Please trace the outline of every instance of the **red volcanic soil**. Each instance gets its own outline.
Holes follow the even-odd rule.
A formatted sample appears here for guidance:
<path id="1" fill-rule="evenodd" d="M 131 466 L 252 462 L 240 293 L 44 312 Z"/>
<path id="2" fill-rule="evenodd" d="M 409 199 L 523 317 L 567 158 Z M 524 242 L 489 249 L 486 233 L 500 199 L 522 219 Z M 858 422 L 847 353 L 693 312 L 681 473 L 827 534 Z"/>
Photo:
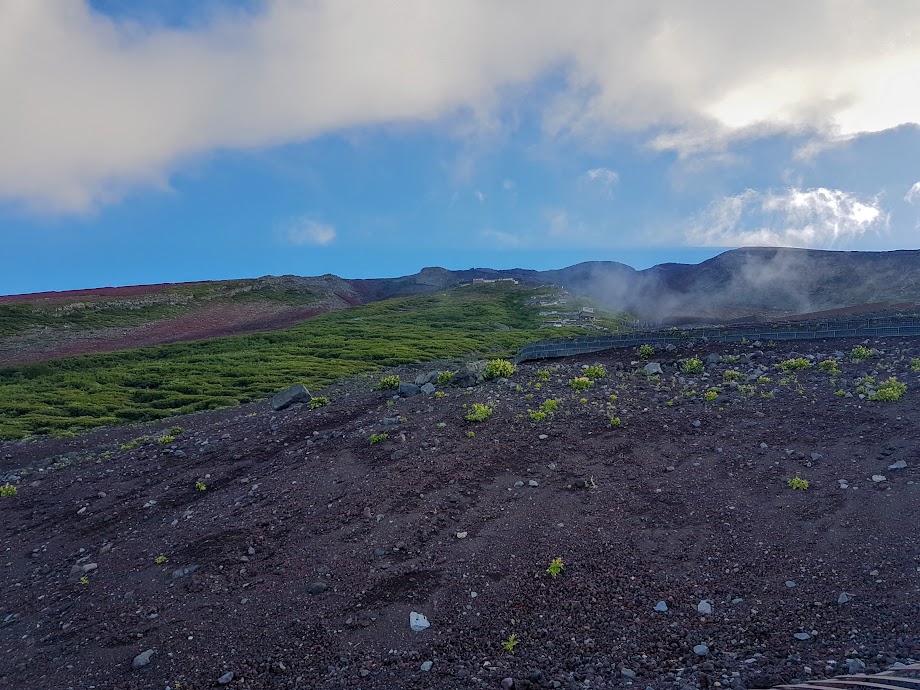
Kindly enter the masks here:
<path id="1" fill-rule="evenodd" d="M 63 291 L 53 291 L 15 295 L 0 296 L 0 304 L 6 304 L 47 300 L 52 301 L 60 301 L 84 298 L 109 297 L 123 297 L 140 296 L 160 292 L 166 289 L 182 286 L 190 286 L 202 284 L 209 281 L 194 281 L 185 283 L 169 283 L 115 287 L 108 287 Z"/>
<path id="2" fill-rule="evenodd" d="M 241 304 L 211 303 L 174 319 L 152 322 L 135 328 L 111 329 L 104 333 L 97 331 L 69 331 L 57 330 L 32 336 L 27 344 L 19 342 L 5 351 L 0 348 L 0 366 L 8 366 L 76 355 L 115 351 L 185 341 L 201 340 L 219 337 L 276 330 L 294 325 L 306 319 L 328 311 L 330 309 L 279 307 L 273 303 Z"/>
<path id="3" fill-rule="evenodd" d="M 345 382 L 327 391 L 329 406 L 273 412 L 266 402 L 136 427 L 99 430 L 79 437 L 0 443 L 0 479 L 17 485 L 17 496 L 0 498 L 0 593 L 0 687 L 21 690 L 60 688 L 176 689 L 226 687 L 232 689 L 498 689 L 508 677 L 517 690 L 631 688 L 760 688 L 920 660 L 920 379 L 908 363 L 920 353 L 917 339 L 883 339 L 871 360 L 855 363 L 838 354 L 842 374 L 833 376 L 813 366 L 791 377 L 774 366 L 798 355 L 822 360 L 860 341 L 782 343 L 773 351 L 735 345 L 700 345 L 654 356 L 664 375 L 646 378 L 631 350 L 521 365 L 508 381 L 394 400 L 367 380 Z M 856 379 L 869 375 L 905 381 L 908 391 L 897 403 L 859 398 Z M 739 359 L 706 366 L 706 378 L 680 372 L 682 357 L 736 354 Z M 597 360 L 610 372 L 585 391 L 574 391 L 569 382 Z M 560 399 L 557 412 L 536 423 L 527 413 L 549 398 Z M 155 437 L 178 424 L 173 442 L 144 441 L 123 450 L 121 445 L 143 433 Z M 478 424 L 464 420 L 473 402 L 493 405 L 493 416 Z M 728 368 L 754 378 L 753 390 L 722 382 Z M 431 627 L 417 633 L 409 628 L 411 611 L 426 615 Z M 697 394 L 716 384 L 725 396 L 710 403 Z M 554 579 L 546 570 L 555 556 L 564 560 L 564 571 Z M 511 655 L 500 644 L 514 633 L 519 644 Z M 794 476 L 809 480 L 804 492 L 787 486 Z"/>

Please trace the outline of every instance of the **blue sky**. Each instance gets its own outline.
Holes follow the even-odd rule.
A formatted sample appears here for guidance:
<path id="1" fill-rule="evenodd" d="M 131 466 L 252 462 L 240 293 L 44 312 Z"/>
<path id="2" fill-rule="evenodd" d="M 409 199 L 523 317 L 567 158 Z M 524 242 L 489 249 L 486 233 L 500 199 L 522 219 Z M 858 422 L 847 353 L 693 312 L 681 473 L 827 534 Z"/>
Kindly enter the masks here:
<path id="1" fill-rule="evenodd" d="M 11 55 L 0 82 L 9 104 L 0 113 L 0 241 L 5 258 L 0 293 L 295 273 L 371 277 L 410 274 L 425 266 L 555 268 L 586 260 L 617 260 L 640 268 L 667 261 L 698 262 L 728 248 L 752 244 L 871 250 L 916 248 L 920 215 L 920 41 L 920 10 L 914 2 L 852 3 L 842 19 L 832 3 L 778 3 L 763 17 L 752 3 L 727 13 L 721 3 L 580 4 L 459 2 L 427 3 L 159 2 L 138 10 L 138 3 L 13 0 L 0 8 L 0 52 Z"/>

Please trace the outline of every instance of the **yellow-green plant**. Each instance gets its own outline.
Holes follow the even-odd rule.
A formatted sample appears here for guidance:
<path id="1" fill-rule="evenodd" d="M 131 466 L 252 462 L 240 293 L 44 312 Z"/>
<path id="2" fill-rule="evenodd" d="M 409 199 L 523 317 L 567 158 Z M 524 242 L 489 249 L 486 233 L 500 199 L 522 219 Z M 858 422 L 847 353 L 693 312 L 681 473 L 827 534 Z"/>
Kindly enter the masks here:
<path id="1" fill-rule="evenodd" d="M 618 416 L 610 419 L 610 423 L 612 427 L 617 427 L 621 426 L 621 420 Z"/>
<path id="2" fill-rule="evenodd" d="M 204 482 L 200 481 L 197 481 L 195 485 L 195 490 L 199 492 L 203 492 L 207 490 L 207 486 Z"/>
<path id="3" fill-rule="evenodd" d="M 638 347 L 637 353 L 640 358 L 645 359 L 649 358 L 653 355 L 655 351 L 653 346 L 648 344 L 644 344 Z"/>
<path id="4" fill-rule="evenodd" d="M 447 394 L 442 391 L 436 391 L 434 394 L 436 399 L 441 399 L 445 397 L 446 395 Z"/>
<path id="5" fill-rule="evenodd" d="M 168 434 L 164 434 L 157 438 L 157 443 L 163 445 L 167 445 L 173 443 L 175 439 L 172 435 Z"/>
<path id="6" fill-rule="evenodd" d="M 880 383 L 874 392 L 869 395 L 869 399 L 875 401 L 896 401 L 901 398 L 904 393 L 906 393 L 907 388 L 905 384 L 900 382 L 894 377 L 889 377 L 888 379 Z"/>
<path id="7" fill-rule="evenodd" d="M 170 429 L 169 433 L 170 435 L 177 436 L 183 433 L 184 429 L 180 426 L 174 426 Z"/>
<path id="8" fill-rule="evenodd" d="M 729 369 L 723 373 L 723 380 L 728 381 L 738 381 L 743 380 L 747 377 L 739 371 L 733 369 Z"/>
<path id="9" fill-rule="evenodd" d="M 514 633 L 512 633 L 507 640 L 502 641 L 502 646 L 504 650 L 508 653 L 513 655 L 515 653 L 515 649 L 519 643 L 518 639 Z"/>
<path id="10" fill-rule="evenodd" d="M 317 396 L 319 397 L 314 397 L 309 401 L 308 406 L 309 409 L 317 409 L 321 407 L 325 406 L 329 404 L 329 400 L 327 397 Z"/>
<path id="11" fill-rule="evenodd" d="M 15 497 L 18 492 L 17 487 L 8 482 L 1 486 L 0 487 L 0 496 L 5 498 L 10 497 Z"/>
<path id="12" fill-rule="evenodd" d="M 715 389 L 708 389 L 704 395 L 704 397 L 707 402 L 711 402 L 715 400 L 719 395 L 719 391 Z"/>
<path id="13" fill-rule="evenodd" d="M 910 367 L 913 372 L 920 373 L 920 358 L 912 358 L 910 361 Z"/>
<path id="14" fill-rule="evenodd" d="M 475 437 L 475 432 L 471 431 L 468 431 L 466 434 L 467 438 L 469 438 L 471 439 Z"/>
<path id="15" fill-rule="evenodd" d="M 78 584 L 82 586 L 85 586 L 89 584 L 89 579 L 88 575 L 84 575 L 78 580 Z"/>
<path id="16" fill-rule="evenodd" d="M 556 578 L 559 574 L 563 572 L 565 566 L 561 556 L 553 558 L 550 564 L 546 571 L 551 577 Z"/>
<path id="17" fill-rule="evenodd" d="M 601 365 L 593 365 L 587 367 L 584 371 L 584 376 L 593 379 L 603 378 L 607 376 L 606 369 Z"/>
<path id="18" fill-rule="evenodd" d="M 859 361 L 872 358 L 872 353 L 869 348 L 862 345 L 856 345 L 851 351 L 851 359 L 855 361 Z"/>
<path id="19" fill-rule="evenodd" d="M 808 480 L 796 476 L 788 481 L 788 486 L 794 490 L 806 490 L 809 488 L 809 484 Z"/>
<path id="20" fill-rule="evenodd" d="M 398 389 L 400 384 L 400 377 L 397 375 L 389 375 L 381 378 L 378 382 L 375 387 L 378 390 L 383 390 Z"/>
<path id="21" fill-rule="evenodd" d="M 780 370 L 788 372 L 788 371 L 801 370 L 809 368 L 813 365 L 805 358 L 799 357 L 800 358 L 789 359 L 784 361 L 777 365 Z"/>
<path id="22" fill-rule="evenodd" d="M 438 373 L 436 381 L 438 385 L 445 385 L 449 384 L 453 376 L 454 372 L 448 371 L 442 371 Z"/>
<path id="23" fill-rule="evenodd" d="M 386 433 L 382 433 L 378 434 L 374 433 L 369 437 L 370 445 L 373 445 L 380 442 L 387 440 L 390 436 Z"/>
<path id="24" fill-rule="evenodd" d="M 576 377 L 570 381 L 570 384 L 573 389 L 577 391 L 586 390 L 590 388 L 594 385 L 593 381 L 586 377 L 582 376 L 580 377 Z"/>
<path id="25" fill-rule="evenodd" d="M 493 408 L 487 404 L 477 403 L 472 403 L 470 411 L 465 418 L 468 421 L 477 422 L 481 422 L 487 419 L 493 413 Z"/>
<path id="26" fill-rule="evenodd" d="M 759 376 L 757 380 L 757 383 L 762 384 L 768 384 L 772 382 L 772 381 L 769 377 L 763 376 Z"/>
<path id="27" fill-rule="evenodd" d="M 502 359 L 495 359 L 488 362 L 484 371 L 483 375 L 486 380 L 491 380 L 499 378 L 506 378 L 511 376 L 515 371 L 514 365 L 509 361 Z"/>
<path id="28" fill-rule="evenodd" d="M 704 365 L 701 359 L 695 357 L 685 360 L 681 366 L 681 370 L 685 373 L 690 374 L 699 374 L 704 372 Z"/>
<path id="29" fill-rule="evenodd" d="M 820 362 L 818 366 L 819 370 L 828 373 L 833 374 L 837 374 L 842 373 L 838 366 L 838 363 L 836 359 L 828 359 Z"/>
<path id="30" fill-rule="evenodd" d="M 155 558 L 155 562 L 158 566 L 159 565 L 165 564 L 168 560 L 167 556 L 161 555 L 160 555 Z"/>
<path id="31" fill-rule="evenodd" d="M 537 372 L 538 379 L 543 382 L 548 382 L 550 379 L 550 371 L 545 369 L 539 370 Z M 920 360 L 916 361 L 920 362 Z"/>
<path id="32" fill-rule="evenodd" d="M 846 391 L 842 389 L 838 389 L 834 394 L 839 397 L 845 397 L 846 393 Z"/>

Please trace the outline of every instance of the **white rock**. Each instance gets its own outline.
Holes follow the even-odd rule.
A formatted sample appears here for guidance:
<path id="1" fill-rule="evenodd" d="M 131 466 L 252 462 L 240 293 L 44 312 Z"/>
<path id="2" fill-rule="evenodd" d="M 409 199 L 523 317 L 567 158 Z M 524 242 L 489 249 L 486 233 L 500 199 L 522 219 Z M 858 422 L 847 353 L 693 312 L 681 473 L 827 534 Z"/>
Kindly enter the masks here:
<path id="1" fill-rule="evenodd" d="M 698 603 L 697 608 L 698 612 L 705 615 L 709 615 L 712 614 L 712 606 L 707 600 L 703 600 Z"/>
<path id="2" fill-rule="evenodd" d="M 413 611 L 410 614 L 410 628 L 417 633 L 425 630 L 431 626 L 428 620 L 423 614 Z"/>

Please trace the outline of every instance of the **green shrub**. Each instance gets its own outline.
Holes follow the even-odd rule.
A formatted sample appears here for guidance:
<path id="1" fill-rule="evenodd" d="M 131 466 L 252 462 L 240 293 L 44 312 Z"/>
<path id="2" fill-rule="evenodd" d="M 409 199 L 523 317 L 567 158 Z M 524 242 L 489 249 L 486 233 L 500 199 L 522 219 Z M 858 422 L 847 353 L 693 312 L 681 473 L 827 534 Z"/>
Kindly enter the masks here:
<path id="1" fill-rule="evenodd" d="M 701 359 L 695 357 L 685 360 L 681 366 L 681 370 L 685 373 L 690 374 L 701 374 L 704 370 L 704 365 Z"/>
<path id="2" fill-rule="evenodd" d="M 552 560 L 546 572 L 554 579 L 563 572 L 565 566 L 562 557 L 556 557 L 552 559 Z"/>
<path id="3" fill-rule="evenodd" d="M 809 488 L 809 484 L 808 480 L 803 479 L 797 476 L 788 481 L 788 486 L 794 490 L 806 490 Z"/>
<path id="4" fill-rule="evenodd" d="M 811 367 L 812 365 L 807 359 L 799 357 L 799 358 L 785 360 L 776 366 L 781 370 L 788 372 L 790 371 L 807 369 Z"/>
<path id="5" fill-rule="evenodd" d="M 725 371 L 723 375 L 723 380 L 728 381 L 738 381 L 746 379 L 746 375 L 736 370 L 730 369 Z"/>
<path id="6" fill-rule="evenodd" d="M 505 651 L 513 655 L 516 647 L 519 643 L 519 641 L 515 634 L 511 634 L 507 640 L 502 641 L 502 646 Z"/>
<path id="7" fill-rule="evenodd" d="M 157 438 L 157 443 L 161 445 L 168 445 L 174 442 L 175 438 L 169 434 L 164 434 Z"/>
<path id="8" fill-rule="evenodd" d="M 655 350 L 653 346 L 648 344 L 644 344 L 638 347 L 637 354 L 642 359 L 646 359 L 650 357 L 654 354 Z"/>
<path id="9" fill-rule="evenodd" d="M 174 426 L 170 429 L 169 434 L 173 436 L 177 436 L 183 433 L 184 429 L 180 426 Z"/>
<path id="10" fill-rule="evenodd" d="M 887 380 L 879 384 L 874 393 L 869 394 L 869 399 L 875 401 L 896 401 L 901 398 L 907 389 L 906 385 L 900 382 L 894 377 L 889 377 Z"/>
<path id="11" fill-rule="evenodd" d="M 0 487 L 0 497 L 6 498 L 9 497 L 15 497 L 18 492 L 17 487 L 8 482 L 1 486 Z"/>
<path id="12" fill-rule="evenodd" d="M 490 417 L 493 411 L 492 407 L 488 405 L 480 403 L 473 403 L 470 412 L 466 415 L 465 420 L 473 422 L 481 422 Z"/>
<path id="13" fill-rule="evenodd" d="M 819 370 L 827 373 L 834 374 L 840 374 L 841 370 L 839 369 L 837 359 L 828 359 L 820 362 L 818 366 Z"/>
<path id="14" fill-rule="evenodd" d="M 862 345 L 857 345 L 852 349 L 851 354 L 851 359 L 855 361 L 859 361 L 869 359 L 872 357 L 872 353 L 870 349 Z"/>
<path id="15" fill-rule="evenodd" d="M 390 375 L 381 378 L 378 382 L 375 387 L 378 390 L 387 390 L 398 389 L 400 385 L 400 377 L 397 375 Z"/>
<path id="16" fill-rule="evenodd" d="M 606 369 L 601 365 L 593 365 L 587 367 L 584 371 L 584 376 L 592 379 L 605 378 L 607 375 Z"/>
<path id="17" fill-rule="evenodd" d="M 920 373 L 920 358 L 912 358 L 910 361 L 910 367 L 913 372 Z"/>
<path id="18" fill-rule="evenodd" d="M 711 402 L 715 400 L 719 395 L 719 391 L 716 389 L 708 389 L 704 395 L 704 397 L 707 402 Z"/>
<path id="19" fill-rule="evenodd" d="M 373 445 L 379 442 L 385 441 L 385 440 L 389 439 L 389 435 L 386 433 L 382 433 L 378 434 L 374 433 L 369 437 L 370 445 Z"/>
<path id="20" fill-rule="evenodd" d="M 309 401 L 308 406 L 309 409 L 317 409 L 324 406 L 328 405 L 330 401 L 327 397 L 317 396 L 319 397 L 314 397 Z"/>
<path id="21" fill-rule="evenodd" d="M 195 485 L 195 490 L 198 492 L 203 492 L 207 490 L 207 485 L 201 481 L 197 481 Z"/>
<path id="22" fill-rule="evenodd" d="M 454 372 L 448 371 L 442 371 L 438 373 L 436 381 L 438 385 L 448 385 L 453 377 Z"/>
<path id="23" fill-rule="evenodd" d="M 610 425 L 614 427 L 618 427 L 622 424 L 621 420 L 618 416 L 610 419 Z"/>
<path id="24" fill-rule="evenodd" d="M 577 391 L 586 390 L 590 388 L 594 385 L 594 382 L 590 379 L 586 377 L 576 377 L 570 381 L 570 384 L 573 389 Z"/>
<path id="25" fill-rule="evenodd" d="M 487 380 L 510 377 L 515 371 L 514 365 L 509 361 L 502 359 L 495 359 L 488 362 L 484 372 L 484 378 Z"/>
<path id="26" fill-rule="evenodd" d="M 834 394 L 839 397 L 845 397 L 846 393 L 846 391 L 842 389 L 838 389 Z"/>
<path id="27" fill-rule="evenodd" d="M 550 371 L 545 369 L 541 370 L 538 370 L 537 375 L 538 379 L 543 382 L 548 382 L 550 379 Z M 920 360 L 916 361 L 920 362 Z"/>

